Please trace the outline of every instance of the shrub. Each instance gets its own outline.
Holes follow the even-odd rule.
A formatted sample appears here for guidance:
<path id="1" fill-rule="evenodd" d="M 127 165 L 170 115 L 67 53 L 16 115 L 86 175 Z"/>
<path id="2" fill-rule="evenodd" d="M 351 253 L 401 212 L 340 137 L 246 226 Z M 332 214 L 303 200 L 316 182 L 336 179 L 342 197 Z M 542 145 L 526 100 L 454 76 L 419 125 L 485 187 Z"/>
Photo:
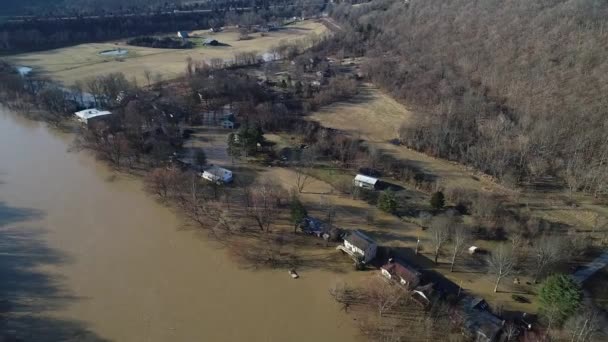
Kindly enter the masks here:
<path id="1" fill-rule="evenodd" d="M 430 200 L 430 204 L 434 209 L 438 210 L 442 209 L 445 205 L 445 199 L 444 194 L 440 191 L 436 191 L 438 192 L 433 193 Z"/>
<path id="2" fill-rule="evenodd" d="M 388 213 L 395 213 L 397 208 L 397 202 L 395 197 L 395 193 L 389 189 L 387 189 L 380 194 L 378 201 L 378 208 Z"/>
<path id="3" fill-rule="evenodd" d="M 582 291 L 579 285 L 570 277 L 566 275 L 561 274 L 548 277 L 543 284 L 540 290 L 539 299 L 541 305 L 540 310 L 545 319 L 561 324 L 577 310 L 582 300 Z"/>

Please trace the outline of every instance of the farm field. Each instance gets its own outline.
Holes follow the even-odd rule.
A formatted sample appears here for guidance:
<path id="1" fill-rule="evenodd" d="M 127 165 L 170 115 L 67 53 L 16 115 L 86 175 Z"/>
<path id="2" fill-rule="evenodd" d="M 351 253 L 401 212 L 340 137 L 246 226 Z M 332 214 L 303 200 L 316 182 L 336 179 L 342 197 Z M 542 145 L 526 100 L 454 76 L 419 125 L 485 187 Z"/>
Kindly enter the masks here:
<path id="1" fill-rule="evenodd" d="M 140 84 L 146 84 L 144 73 L 148 69 L 153 76 L 160 75 L 163 80 L 175 79 L 185 72 L 186 60 L 189 56 L 195 61 L 209 60 L 213 58 L 232 59 L 235 53 L 242 52 L 256 51 L 261 54 L 283 41 L 291 42 L 315 35 L 323 34 L 326 30 L 323 24 L 313 21 L 303 21 L 288 26 L 284 29 L 267 33 L 262 37 L 259 33 L 251 34 L 252 39 L 246 40 L 239 40 L 239 32 L 235 29 L 227 29 L 223 32 L 213 33 L 206 31 L 194 31 L 192 35 L 215 39 L 230 46 L 204 47 L 199 47 L 192 49 L 161 49 L 131 46 L 127 45 L 124 40 L 104 43 L 93 43 L 47 51 L 23 54 L 7 57 L 8 61 L 16 65 L 32 67 L 36 71 L 68 86 L 88 77 L 106 74 L 112 72 L 123 72 L 129 79 L 136 78 Z M 108 51 L 126 48 L 127 54 L 120 56 L 102 56 L 99 52 Z"/>

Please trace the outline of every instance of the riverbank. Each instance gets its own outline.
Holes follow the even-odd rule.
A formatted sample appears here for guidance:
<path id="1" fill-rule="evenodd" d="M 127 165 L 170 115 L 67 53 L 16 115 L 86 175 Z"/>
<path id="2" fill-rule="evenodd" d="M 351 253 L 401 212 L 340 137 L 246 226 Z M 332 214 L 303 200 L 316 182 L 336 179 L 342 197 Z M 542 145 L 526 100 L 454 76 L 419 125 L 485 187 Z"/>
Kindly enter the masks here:
<path id="1" fill-rule="evenodd" d="M 4 296 L 11 303 L 4 324 L 7 331 L 26 340 L 57 340 L 48 336 L 67 337 L 78 340 L 153 341 L 186 341 L 199 340 L 222 341 L 246 340 L 253 341 L 318 341 L 357 340 L 357 329 L 329 296 L 327 290 L 339 275 L 328 271 L 311 269 L 299 272 L 302 277 L 295 282 L 282 270 L 251 271 L 242 269 L 228 258 L 226 251 L 207 239 L 204 232 L 180 231 L 185 225 L 170 210 L 160 205 L 143 191 L 141 182 L 126 175 L 113 173 L 86 153 L 66 153 L 71 137 L 48 130 L 44 125 L 25 120 L 0 109 L 0 156 L 3 161 L 0 171 L 0 201 L 3 205 L 1 227 L 3 234 L 13 236 L 19 233 L 22 249 L 4 247 L 4 254 L 11 256 L 2 264 L 25 275 L 4 286 Z M 40 255 L 32 262 L 9 265 L 26 257 L 34 246 Z"/>

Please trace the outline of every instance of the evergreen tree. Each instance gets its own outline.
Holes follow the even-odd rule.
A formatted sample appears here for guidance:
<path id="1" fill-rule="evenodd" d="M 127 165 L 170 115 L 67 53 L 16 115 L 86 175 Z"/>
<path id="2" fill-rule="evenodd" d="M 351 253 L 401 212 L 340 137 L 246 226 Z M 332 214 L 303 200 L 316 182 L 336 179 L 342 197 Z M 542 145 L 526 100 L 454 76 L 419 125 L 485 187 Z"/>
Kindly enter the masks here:
<path id="1" fill-rule="evenodd" d="M 438 210 L 442 209 L 445 205 L 445 201 L 444 194 L 440 191 L 433 193 L 431 198 L 430 201 L 431 206 L 436 210 Z"/>
<path id="2" fill-rule="evenodd" d="M 539 296 L 540 306 L 540 311 L 549 323 L 555 323 L 560 324 L 573 314 L 579 307 L 582 301 L 582 291 L 579 285 L 568 275 L 559 274 L 548 277 L 543 284 L 540 290 Z"/>
<path id="3" fill-rule="evenodd" d="M 397 203 L 396 199 L 395 194 L 392 190 L 388 189 L 387 189 L 380 194 L 378 201 L 378 208 L 388 213 L 395 213 L 397 208 Z"/>

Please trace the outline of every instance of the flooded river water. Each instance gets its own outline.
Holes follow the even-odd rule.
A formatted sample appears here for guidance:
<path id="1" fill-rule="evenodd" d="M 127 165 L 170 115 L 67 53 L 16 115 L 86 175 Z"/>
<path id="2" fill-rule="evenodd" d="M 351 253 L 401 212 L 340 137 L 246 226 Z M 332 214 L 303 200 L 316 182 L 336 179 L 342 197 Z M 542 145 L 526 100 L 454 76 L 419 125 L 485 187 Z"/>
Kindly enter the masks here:
<path id="1" fill-rule="evenodd" d="M 19 118 L 0 108 L 0 307 L 3 318 L 1 334 L 19 337 L 27 341 L 357 341 L 355 325 L 329 297 L 327 288 L 339 275 L 324 271 L 302 272 L 301 279 L 292 280 L 285 271 L 254 271 L 242 269 L 228 258 L 225 251 L 194 232 L 179 230 L 180 222 L 171 211 L 161 206 L 143 192 L 139 181 L 123 176 L 116 176 L 85 153 L 67 153 L 71 137 L 55 132 L 42 125 Z"/>

